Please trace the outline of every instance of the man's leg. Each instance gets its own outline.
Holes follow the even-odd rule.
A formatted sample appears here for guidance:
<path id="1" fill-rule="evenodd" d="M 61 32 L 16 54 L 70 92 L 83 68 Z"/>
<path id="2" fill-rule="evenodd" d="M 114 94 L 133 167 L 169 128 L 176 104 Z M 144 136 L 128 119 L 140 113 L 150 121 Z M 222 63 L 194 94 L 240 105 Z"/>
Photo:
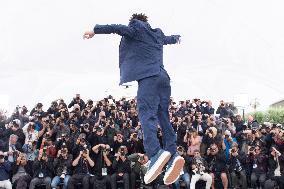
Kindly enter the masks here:
<path id="1" fill-rule="evenodd" d="M 162 137 L 163 145 L 165 150 L 170 152 L 172 156 L 173 155 L 175 154 L 177 150 L 176 141 L 176 134 L 170 122 L 168 108 L 169 110 L 171 91 L 170 81 L 167 77 L 163 77 L 164 81 L 160 84 L 159 90 L 160 94 L 159 96 L 160 102 L 158 109 L 158 117 L 159 121 L 162 131 Z"/>
<path id="2" fill-rule="evenodd" d="M 111 188 L 114 189 L 116 189 L 117 175 L 115 172 L 112 176 L 111 174 L 111 181 L 110 179 L 111 184 Z"/>
<path id="3" fill-rule="evenodd" d="M 228 189 L 228 181 L 227 174 L 224 172 L 221 173 L 221 178 L 224 189 Z"/>
<path id="4" fill-rule="evenodd" d="M 257 184 L 257 177 L 255 173 L 253 172 L 251 175 L 251 186 L 252 188 L 256 188 Z"/>
<path id="5" fill-rule="evenodd" d="M 135 172 L 131 172 L 130 175 L 130 179 L 131 189 L 135 189 L 136 181 L 136 173 Z"/>
<path id="6" fill-rule="evenodd" d="M 242 187 L 242 189 L 246 189 L 247 187 L 247 178 L 245 170 L 243 170 L 240 172 L 240 176 Z"/>
<path id="7" fill-rule="evenodd" d="M 143 142 L 146 153 L 150 158 L 150 163 L 144 178 L 145 185 L 151 182 L 158 177 L 161 173 L 164 167 L 169 160 L 171 155 L 169 151 L 162 150 L 157 136 L 157 129 L 158 119 L 157 114 L 160 101 L 159 92 L 159 86 L 161 81 L 160 74 L 143 79 L 138 81 L 138 90 L 137 99 L 138 113 L 139 119 L 141 123 L 144 136 Z"/>
<path id="8" fill-rule="evenodd" d="M 124 173 L 123 176 L 124 189 L 129 189 L 129 174 L 128 173 Z M 134 182 L 137 180 L 132 181 Z"/>
<path id="9" fill-rule="evenodd" d="M 235 172 L 234 171 L 230 173 L 232 181 L 232 187 L 235 188 L 237 187 L 238 179 L 238 178 Z"/>
<path id="10" fill-rule="evenodd" d="M 53 189 L 57 189 L 56 188 L 60 182 L 60 177 L 59 176 L 55 176 L 52 180 L 51 184 L 51 188 Z"/>
<path id="11" fill-rule="evenodd" d="M 138 110 L 138 116 L 141 123 L 142 128 L 144 136 L 143 140 L 144 148 L 146 152 L 146 153 L 150 158 L 152 157 L 161 149 L 159 141 L 157 137 L 157 128 L 158 120 L 157 115 L 159 103 L 160 99 L 157 90 L 158 83 L 157 85 L 158 76 L 151 76 L 153 77 L 145 78 L 143 79 L 138 82 L 137 102 Z"/>
<path id="12" fill-rule="evenodd" d="M 266 175 L 267 174 L 264 173 L 260 174 L 259 179 L 259 181 L 260 185 L 263 189 L 264 185 L 266 179 Z"/>
<path id="13" fill-rule="evenodd" d="M 84 174 L 83 176 L 82 174 L 82 181 L 83 189 L 89 189 L 89 182 L 90 176 L 88 174 Z"/>
<path id="14" fill-rule="evenodd" d="M 273 189 L 275 185 L 276 183 L 277 185 L 276 181 L 269 179 L 270 180 L 266 180 L 264 184 L 264 187 L 262 188 L 267 189 Z"/>
<path id="15" fill-rule="evenodd" d="M 199 174 L 194 174 L 193 176 L 192 174 L 190 185 L 190 189 L 195 189 L 196 182 L 200 179 L 201 175 Z"/>
<path id="16" fill-rule="evenodd" d="M 81 178 L 79 174 L 73 174 L 75 175 L 71 176 L 68 182 L 68 189 L 74 189 L 75 188 L 75 184 L 81 181 Z"/>
<path id="17" fill-rule="evenodd" d="M 51 189 L 51 178 L 49 177 L 45 177 L 43 180 L 44 185 L 45 183 L 46 189 Z"/>
<path id="18" fill-rule="evenodd" d="M 3 180 L 5 181 L 0 181 L 0 187 L 3 188 L 8 189 L 12 189 L 12 182 L 11 184 L 10 180 Z"/>
<path id="19" fill-rule="evenodd" d="M 212 176 L 209 174 L 208 173 L 204 173 L 201 177 L 200 179 L 204 180 L 205 182 L 206 180 L 206 189 L 210 189 L 210 188 L 212 184 Z"/>
<path id="20" fill-rule="evenodd" d="M 29 183 L 30 183 L 31 179 L 32 178 L 28 175 L 24 175 L 26 176 L 21 176 L 18 180 L 17 178 L 16 185 L 16 189 L 25 189 L 27 188 Z"/>
<path id="21" fill-rule="evenodd" d="M 70 175 L 66 175 L 64 179 L 64 184 L 62 189 L 67 189 L 68 183 L 69 180 L 71 176 Z"/>
<path id="22" fill-rule="evenodd" d="M 35 186 L 43 182 L 42 181 L 42 180 L 38 178 L 33 178 L 30 183 L 29 188 L 30 189 L 35 189 Z"/>
<path id="23" fill-rule="evenodd" d="M 183 174 L 182 177 L 183 180 L 186 184 L 186 189 L 189 189 L 190 187 L 190 177 L 189 172 L 188 174 L 187 172 Z"/>

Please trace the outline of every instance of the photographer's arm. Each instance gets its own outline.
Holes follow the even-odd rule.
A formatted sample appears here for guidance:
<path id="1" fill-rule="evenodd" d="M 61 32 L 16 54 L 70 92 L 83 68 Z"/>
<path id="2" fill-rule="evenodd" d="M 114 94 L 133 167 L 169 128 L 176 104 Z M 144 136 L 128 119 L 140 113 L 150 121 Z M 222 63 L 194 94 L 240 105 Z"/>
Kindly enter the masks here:
<path id="1" fill-rule="evenodd" d="M 81 150 L 80 153 L 76 159 L 72 162 L 72 166 L 74 166 L 74 167 L 78 165 L 80 159 L 82 154 Z"/>
<path id="2" fill-rule="evenodd" d="M 93 167 L 95 164 L 93 160 L 91 159 L 89 155 L 88 154 L 87 159 L 91 167 Z"/>
<path id="3" fill-rule="evenodd" d="M 188 133 L 186 131 L 186 134 L 184 136 L 184 143 L 187 143 L 188 141 Z"/>
<path id="4" fill-rule="evenodd" d="M 38 137 L 40 137 L 44 135 L 46 127 L 45 123 L 44 123 L 42 128 L 38 133 Z"/>
<path id="5" fill-rule="evenodd" d="M 94 153 L 98 154 L 99 152 L 99 147 L 102 145 L 100 144 L 96 145 L 92 148 L 92 149 Z"/>
<path id="6" fill-rule="evenodd" d="M 26 135 L 28 133 L 27 130 L 30 123 L 27 123 L 22 129 L 23 133 Z"/>
<path id="7" fill-rule="evenodd" d="M 108 167 L 109 167 L 113 164 L 112 163 L 105 153 L 104 152 L 103 157 L 105 162 Z"/>

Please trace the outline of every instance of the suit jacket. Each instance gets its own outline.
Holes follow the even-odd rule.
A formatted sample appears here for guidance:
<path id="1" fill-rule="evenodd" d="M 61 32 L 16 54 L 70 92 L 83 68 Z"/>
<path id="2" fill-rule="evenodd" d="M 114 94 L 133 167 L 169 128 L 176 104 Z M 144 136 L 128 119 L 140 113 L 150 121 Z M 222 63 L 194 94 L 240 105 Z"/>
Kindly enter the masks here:
<path id="1" fill-rule="evenodd" d="M 161 29 L 157 28 L 153 30 L 150 25 L 146 22 L 135 19 L 130 22 L 128 26 L 112 24 L 113 25 L 96 25 L 94 28 L 94 32 L 97 34 L 109 34 L 114 33 L 122 36 L 120 43 L 119 50 L 119 56 L 120 78 L 120 85 L 127 82 L 138 80 L 148 77 L 153 76 L 158 74 L 163 66 L 163 45 L 174 44 L 178 42 L 180 35 L 165 36 Z"/>

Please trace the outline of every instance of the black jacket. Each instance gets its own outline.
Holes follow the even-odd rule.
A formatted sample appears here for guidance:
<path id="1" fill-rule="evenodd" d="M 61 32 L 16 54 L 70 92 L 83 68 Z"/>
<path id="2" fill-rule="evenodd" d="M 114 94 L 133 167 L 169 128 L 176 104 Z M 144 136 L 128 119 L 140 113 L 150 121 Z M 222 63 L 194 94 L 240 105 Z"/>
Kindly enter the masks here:
<path id="1" fill-rule="evenodd" d="M 46 177 L 52 177 L 53 175 L 53 165 L 51 161 L 49 159 L 46 163 L 46 161 L 38 161 L 37 158 L 34 162 L 33 167 L 33 176 L 34 178 L 39 176 L 40 173 L 43 173 L 43 176 Z"/>
<path id="2" fill-rule="evenodd" d="M 277 161 L 273 159 L 275 158 L 272 156 L 270 156 L 268 160 L 268 176 L 269 178 L 273 178 L 274 176 L 274 172 L 278 165 L 277 166 Z M 280 155 L 278 158 L 280 169 L 281 174 L 283 177 L 284 173 L 284 159 L 283 155 Z"/>
<path id="3" fill-rule="evenodd" d="M 228 163 L 229 165 L 229 171 L 232 172 L 237 169 L 237 166 L 241 166 L 243 171 L 244 168 L 245 170 L 246 164 L 246 154 L 244 152 L 238 151 L 238 155 L 235 157 L 231 155 L 230 155 Z M 240 165 L 237 165 L 237 160 L 239 161 Z"/>
<path id="4" fill-rule="evenodd" d="M 126 158 L 125 162 L 124 160 L 123 162 L 120 158 L 118 161 L 115 159 L 114 158 L 112 169 L 113 167 L 114 172 L 117 173 L 130 173 L 131 171 L 131 164 L 130 160 Z"/>
<path id="5" fill-rule="evenodd" d="M 70 153 L 67 158 L 68 159 L 63 159 L 62 157 L 56 158 L 54 159 L 53 163 L 55 174 L 59 176 L 62 174 L 64 168 L 66 167 L 66 174 L 70 175 L 72 172 L 72 156 Z"/>
<path id="6" fill-rule="evenodd" d="M 27 163 L 24 167 L 25 170 L 27 174 L 30 174 L 28 175 L 33 176 L 33 168 L 32 170 L 33 165 L 33 161 L 27 161 Z M 21 165 L 17 165 L 16 162 L 16 161 L 12 163 L 12 173 L 14 176 L 17 172 L 20 166 Z"/>

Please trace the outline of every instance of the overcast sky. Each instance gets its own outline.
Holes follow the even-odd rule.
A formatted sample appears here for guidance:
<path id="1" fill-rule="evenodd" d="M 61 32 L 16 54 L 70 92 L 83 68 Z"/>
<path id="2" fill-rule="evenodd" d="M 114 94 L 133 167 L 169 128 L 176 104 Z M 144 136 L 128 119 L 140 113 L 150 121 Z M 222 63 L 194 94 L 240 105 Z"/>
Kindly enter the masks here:
<path id="1" fill-rule="evenodd" d="M 177 1 L 157 0 L 123 0 L 119 1 L 115 0 L 104 1 L 86 0 L 82 1 L 76 0 L 11 0 L 0 2 L 0 64 L 1 68 L 0 79 L 1 88 L 0 93 L 0 103 L 10 109 L 16 105 L 28 105 L 30 110 L 37 102 L 43 102 L 45 110 L 52 100 L 63 97 L 68 103 L 76 93 L 81 93 L 82 98 L 86 100 L 90 98 L 95 100 L 109 93 L 115 96 L 130 95 L 135 95 L 137 88 L 136 82 L 128 91 L 119 86 L 118 49 L 120 37 L 116 35 L 97 35 L 91 40 L 82 40 L 83 31 L 92 29 L 95 24 L 109 24 L 114 23 L 128 24 L 128 20 L 132 13 L 143 12 L 149 16 L 149 21 L 153 28 L 160 27 L 167 34 L 180 34 L 183 42 L 179 45 L 172 45 L 164 47 L 164 64 L 172 79 L 172 95 L 177 99 L 191 99 L 197 97 L 204 99 L 212 99 L 216 107 L 221 99 L 230 101 L 234 100 L 234 96 L 241 93 L 248 94 L 249 100 L 257 98 L 263 108 L 274 102 L 283 99 L 284 95 L 283 75 L 284 47 L 283 1 L 245 0 L 181 0 Z"/>

